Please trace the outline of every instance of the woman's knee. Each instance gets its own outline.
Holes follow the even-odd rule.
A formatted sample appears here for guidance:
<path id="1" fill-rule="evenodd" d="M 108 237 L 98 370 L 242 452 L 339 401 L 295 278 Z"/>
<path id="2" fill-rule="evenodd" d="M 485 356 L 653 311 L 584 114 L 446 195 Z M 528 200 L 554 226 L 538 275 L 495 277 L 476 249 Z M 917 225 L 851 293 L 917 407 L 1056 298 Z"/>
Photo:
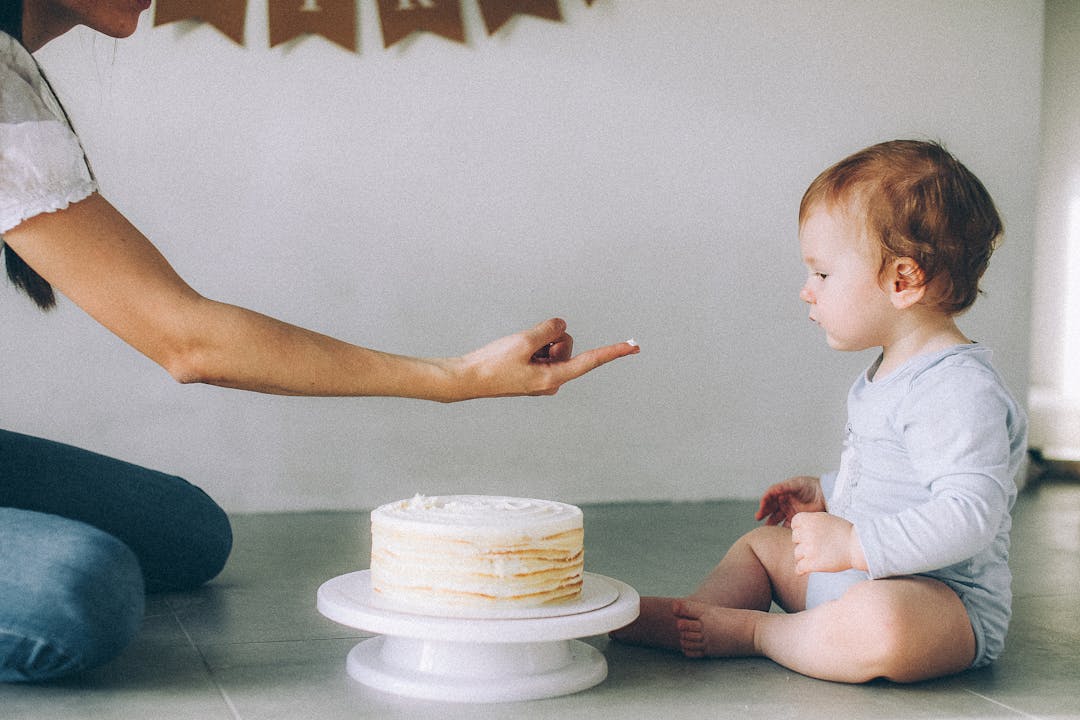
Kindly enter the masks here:
<path id="1" fill-rule="evenodd" d="M 232 549 L 233 537 L 230 520 L 224 510 L 199 488 L 177 478 L 185 487 L 184 497 L 176 502 L 175 514 L 166 528 L 162 528 L 155 540 L 154 552 L 146 553 L 143 568 L 148 592 L 183 591 L 197 588 L 217 576 L 225 566 Z"/>
<path id="2" fill-rule="evenodd" d="M 123 541 L 135 554 L 143 570 L 148 591 L 192 589 L 208 581 L 223 568 L 232 546 L 231 528 L 226 514 L 207 494 L 184 479 L 68 445 L 0 430 L 0 455 L 14 480 L 0 487 L 0 502 L 10 507 L 78 520 L 100 529 Z"/>
<path id="3" fill-rule="evenodd" d="M 131 641 L 140 626 L 144 610 L 144 590 L 141 569 L 132 551 L 121 541 L 99 530 L 71 521 L 65 521 L 79 527 L 68 528 L 66 533 L 49 533 L 47 546 L 33 556 L 26 558 L 3 591 L 0 634 L 0 681 L 45 681 L 101 665 L 116 657 Z"/>

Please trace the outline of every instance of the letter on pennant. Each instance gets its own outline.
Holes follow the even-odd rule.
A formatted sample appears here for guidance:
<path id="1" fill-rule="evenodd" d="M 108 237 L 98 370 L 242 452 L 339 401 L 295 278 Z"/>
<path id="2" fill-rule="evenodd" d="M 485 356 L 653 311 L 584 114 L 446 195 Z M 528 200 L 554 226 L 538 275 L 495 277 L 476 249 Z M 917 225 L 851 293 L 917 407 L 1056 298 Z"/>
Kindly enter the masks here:
<path id="1" fill-rule="evenodd" d="M 173 22 L 187 20 L 199 20 L 211 25 L 238 44 L 243 45 L 245 19 L 247 10 L 247 0 L 157 0 L 153 25 L 158 26 Z"/>
<path id="2" fill-rule="evenodd" d="M 493 34 L 517 14 L 526 14 L 561 22 L 562 17 L 557 0 L 478 0 L 489 36 Z"/>
<path id="3" fill-rule="evenodd" d="M 357 15 L 356 0 L 269 0 L 269 30 L 270 46 L 273 47 L 307 34 L 320 35 L 348 50 L 355 52 L 357 48 Z"/>
<path id="4" fill-rule="evenodd" d="M 460 0 L 377 0 L 383 37 L 384 47 L 389 47 L 415 32 L 420 31 L 431 32 L 461 43 L 465 43 L 465 32 L 461 9 Z"/>

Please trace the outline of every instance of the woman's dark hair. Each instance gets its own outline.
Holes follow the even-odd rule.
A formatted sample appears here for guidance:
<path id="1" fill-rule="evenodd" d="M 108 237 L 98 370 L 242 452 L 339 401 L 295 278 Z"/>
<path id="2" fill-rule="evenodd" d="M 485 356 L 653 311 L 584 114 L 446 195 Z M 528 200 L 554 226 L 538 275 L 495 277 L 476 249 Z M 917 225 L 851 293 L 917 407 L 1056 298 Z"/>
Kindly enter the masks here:
<path id="1" fill-rule="evenodd" d="M 8 34 L 17 39 L 21 39 L 22 0 L 0 0 L 0 30 Z"/>
<path id="2" fill-rule="evenodd" d="M 48 310 L 56 306 L 55 294 L 50 284 L 35 271 L 16 253 L 9 246 L 4 245 L 5 266 L 8 278 L 16 287 L 23 291 L 43 310 Z M 0 29 L 21 42 L 22 18 L 22 0 L 0 0 Z"/>

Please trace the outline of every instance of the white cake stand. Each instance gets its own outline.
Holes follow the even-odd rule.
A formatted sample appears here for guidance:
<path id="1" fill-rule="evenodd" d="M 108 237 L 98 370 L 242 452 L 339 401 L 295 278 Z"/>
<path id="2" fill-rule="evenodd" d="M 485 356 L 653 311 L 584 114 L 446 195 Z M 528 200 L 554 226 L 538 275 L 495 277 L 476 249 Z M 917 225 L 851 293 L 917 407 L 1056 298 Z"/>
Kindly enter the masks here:
<path id="1" fill-rule="evenodd" d="M 569 694 L 590 688 L 607 678 L 607 662 L 601 653 L 591 646 L 576 639 L 605 633 L 627 625 L 638 617 L 640 597 L 634 589 L 618 580 L 585 572 L 581 600 L 534 611 L 531 617 L 521 612 L 492 618 L 437 617 L 388 608 L 372 591 L 368 569 L 339 576 L 322 584 L 317 593 L 317 609 L 326 617 L 341 624 L 381 635 L 356 644 L 347 657 L 347 670 L 355 680 L 381 691 L 423 699 L 459 702 L 500 702 L 539 699 Z"/>

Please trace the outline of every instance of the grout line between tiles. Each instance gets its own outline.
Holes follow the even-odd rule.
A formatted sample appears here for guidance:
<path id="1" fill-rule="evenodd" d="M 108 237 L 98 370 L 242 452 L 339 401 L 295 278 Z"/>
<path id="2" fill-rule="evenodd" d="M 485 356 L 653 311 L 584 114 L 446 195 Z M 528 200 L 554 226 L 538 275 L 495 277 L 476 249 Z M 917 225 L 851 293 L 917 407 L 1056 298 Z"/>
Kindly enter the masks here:
<path id="1" fill-rule="evenodd" d="M 1022 716 L 1034 720 L 1039 720 L 1039 716 L 1030 714 L 984 695 L 966 688 L 965 691 L 979 698 L 1005 709 L 1018 713 Z"/>
<path id="2" fill-rule="evenodd" d="M 210 681 L 218 692 L 233 720 L 242 720 L 241 716 L 235 705 L 225 690 L 216 679 L 204 655 L 193 639 L 173 606 L 171 601 L 167 599 L 166 601 L 173 616 L 192 649 L 196 652 L 203 667 Z"/>

